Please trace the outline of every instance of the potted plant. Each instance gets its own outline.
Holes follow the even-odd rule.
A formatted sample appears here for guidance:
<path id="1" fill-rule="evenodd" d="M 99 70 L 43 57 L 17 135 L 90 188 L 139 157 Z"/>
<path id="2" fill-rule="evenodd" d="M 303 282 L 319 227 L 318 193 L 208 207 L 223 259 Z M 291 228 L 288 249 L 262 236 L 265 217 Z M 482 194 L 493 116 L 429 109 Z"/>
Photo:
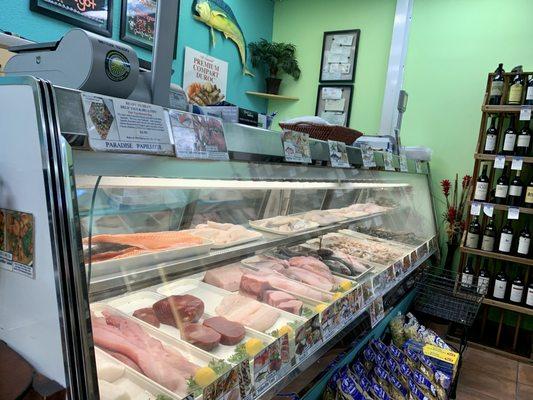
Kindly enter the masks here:
<path id="1" fill-rule="evenodd" d="M 295 80 L 299 79 L 301 72 L 295 55 L 296 51 L 296 47 L 292 44 L 284 43 L 270 42 L 264 39 L 249 44 L 249 47 L 252 65 L 256 68 L 262 65 L 266 66 L 269 75 L 266 79 L 266 91 L 270 94 L 278 94 L 281 81 L 278 77 L 278 73 L 281 71 L 291 75 Z"/>

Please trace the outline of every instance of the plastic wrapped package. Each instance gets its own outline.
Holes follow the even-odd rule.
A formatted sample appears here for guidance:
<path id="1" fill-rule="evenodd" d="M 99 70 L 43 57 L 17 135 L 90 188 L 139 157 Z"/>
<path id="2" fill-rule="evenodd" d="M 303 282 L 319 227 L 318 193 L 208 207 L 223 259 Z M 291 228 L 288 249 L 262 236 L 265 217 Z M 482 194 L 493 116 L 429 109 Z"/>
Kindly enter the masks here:
<path id="1" fill-rule="evenodd" d="M 373 371 L 375 379 L 383 389 L 387 392 L 388 392 L 388 384 L 389 386 L 388 378 L 389 374 L 385 369 L 378 366 L 376 366 Z"/>
<path id="2" fill-rule="evenodd" d="M 388 393 L 387 391 L 377 380 L 373 379 L 371 387 L 371 392 L 370 390 L 373 399 L 384 400 L 391 400 L 391 398 Z"/>
<path id="3" fill-rule="evenodd" d="M 396 361 L 398 362 L 403 361 L 404 357 L 404 356 L 401 350 L 393 344 L 391 343 L 388 348 L 388 352 L 391 357 Z"/>
<path id="4" fill-rule="evenodd" d="M 376 357 L 375 353 L 370 347 L 366 347 L 363 352 L 362 361 L 363 365 L 367 371 L 368 372 L 370 372 L 373 368 L 375 364 L 375 357 Z"/>
<path id="5" fill-rule="evenodd" d="M 418 369 L 419 365 L 419 363 L 418 354 L 414 351 L 408 348 L 404 350 L 405 358 L 405 362 L 412 370 Z"/>
<path id="6" fill-rule="evenodd" d="M 408 397 L 408 391 L 406 387 L 398 380 L 394 374 L 390 373 L 388 377 L 389 382 L 390 396 L 392 400 L 406 400 Z"/>
<path id="7" fill-rule="evenodd" d="M 401 347 L 406 340 L 404 334 L 403 328 L 404 324 L 404 316 L 400 313 L 390 320 L 389 326 L 393 342 L 396 346 Z"/>
<path id="8" fill-rule="evenodd" d="M 437 392 L 437 388 L 419 371 L 415 370 L 413 373 L 413 379 L 417 385 L 424 394 L 429 400 L 437 400 L 438 397 Z"/>
<path id="9" fill-rule="evenodd" d="M 400 366 L 399 373 L 397 376 L 398 380 L 406 387 L 410 386 L 409 385 L 409 381 L 412 380 L 412 372 L 410 368 L 404 363 L 400 363 Z"/>

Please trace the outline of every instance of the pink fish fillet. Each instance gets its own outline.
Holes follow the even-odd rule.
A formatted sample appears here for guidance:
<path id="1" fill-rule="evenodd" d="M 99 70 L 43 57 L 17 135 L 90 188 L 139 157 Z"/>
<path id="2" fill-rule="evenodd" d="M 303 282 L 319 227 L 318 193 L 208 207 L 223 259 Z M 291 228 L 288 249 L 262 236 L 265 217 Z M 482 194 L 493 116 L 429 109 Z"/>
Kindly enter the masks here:
<path id="1" fill-rule="evenodd" d="M 233 264 L 226 266 L 210 270 L 207 271 L 204 277 L 204 282 L 218 287 L 230 291 L 238 291 L 241 280 L 243 273 L 241 269 L 243 265 L 239 263 L 236 265 Z"/>
<path id="2" fill-rule="evenodd" d="M 269 284 L 274 288 L 298 295 L 307 297 L 319 301 L 332 301 L 333 298 L 332 295 L 325 293 L 319 291 L 304 285 L 300 282 L 294 281 L 278 273 L 268 275 Z"/>
<path id="3" fill-rule="evenodd" d="M 332 283 L 322 276 L 320 275 L 305 269 L 295 267 L 291 267 L 281 272 L 286 276 L 292 279 L 294 279 L 307 284 L 314 287 L 327 291 L 331 291 L 332 287 L 333 287 Z"/>
<path id="4" fill-rule="evenodd" d="M 333 277 L 331 272 L 328 266 L 321 261 L 313 257 L 307 256 L 296 256 L 298 257 L 293 257 L 288 260 L 291 267 L 296 267 L 306 269 L 311 271 L 326 278 L 329 282 L 333 282 Z"/>

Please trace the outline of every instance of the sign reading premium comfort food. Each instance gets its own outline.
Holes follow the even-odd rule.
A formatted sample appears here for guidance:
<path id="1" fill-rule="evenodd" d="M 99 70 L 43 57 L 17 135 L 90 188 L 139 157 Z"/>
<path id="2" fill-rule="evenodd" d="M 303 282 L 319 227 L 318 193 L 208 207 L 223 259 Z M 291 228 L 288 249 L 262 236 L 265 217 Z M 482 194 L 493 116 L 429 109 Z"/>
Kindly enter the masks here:
<path id="1" fill-rule="evenodd" d="M 34 267 L 34 218 L 32 214 L 13 210 L 0 209 L 0 268 L 19 273 L 26 276 L 34 278 L 35 274 Z"/>
<path id="2" fill-rule="evenodd" d="M 170 139 L 169 129 L 164 109 L 159 106 L 128 100 L 109 98 L 111 97 L 82 93 L 82 100 L 89 139 L 89 144 L 92 149 L 98 151 L 144 153 L 168 155 L 174 155 L 173 146 Z"/>

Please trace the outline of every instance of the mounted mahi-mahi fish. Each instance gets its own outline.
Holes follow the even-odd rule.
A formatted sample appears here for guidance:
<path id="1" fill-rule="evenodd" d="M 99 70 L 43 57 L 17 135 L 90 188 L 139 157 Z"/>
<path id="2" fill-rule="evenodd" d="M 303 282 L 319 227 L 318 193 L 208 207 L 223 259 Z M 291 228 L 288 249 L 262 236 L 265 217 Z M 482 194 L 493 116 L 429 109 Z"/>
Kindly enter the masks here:
<path id="1" fill-rule="evenodd" d="M 247 75 L 254 76 L 247 68 L 246 53 L 246 44 L 244 35 L 231 8 L 223 0 L 194 0 L 192 4 L 192 11 L 194 18 L 210 27 L 211 31 L 212 45 L 215 46 L 216 42 L 215 34 L 214 30 L 218 30 L 228 39 L 232 40 L 238 48 L 242 64 L 243 74 Z"/>

